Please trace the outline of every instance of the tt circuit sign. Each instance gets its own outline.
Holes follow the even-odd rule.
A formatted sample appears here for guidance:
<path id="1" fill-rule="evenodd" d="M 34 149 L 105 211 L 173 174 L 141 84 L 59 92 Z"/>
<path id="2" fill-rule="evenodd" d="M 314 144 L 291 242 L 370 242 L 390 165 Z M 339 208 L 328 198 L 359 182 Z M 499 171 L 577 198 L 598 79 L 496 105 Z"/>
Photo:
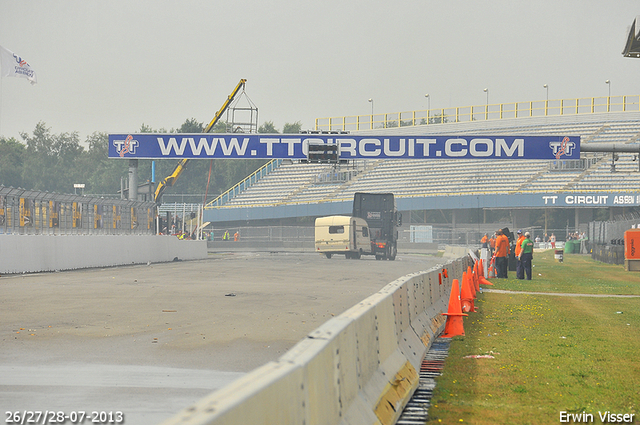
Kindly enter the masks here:
<path id="1" fill-rule="evenodd" d="M 113 134 L 109 135 L 109 158 L 196 158 L 293 159 L 306 159 L 310 144 L 338 145 L 340 159 L 507 159 L 546 159 L 551 160 L 580 159 L 580 138 L 573 136 L 378 136 L 332 135 L 328 134 L 292 135 L 257 134 Z"/>
<path id="2" fill-rule="evenodd" d="M 552 194 L 540 196 L 544 206 L 566 207 L 604 207 L 627 206 L 636 206 L 640 205 L 640 194 L 632 193 L 617 193 L 595 194 L 579 194 Z"/>

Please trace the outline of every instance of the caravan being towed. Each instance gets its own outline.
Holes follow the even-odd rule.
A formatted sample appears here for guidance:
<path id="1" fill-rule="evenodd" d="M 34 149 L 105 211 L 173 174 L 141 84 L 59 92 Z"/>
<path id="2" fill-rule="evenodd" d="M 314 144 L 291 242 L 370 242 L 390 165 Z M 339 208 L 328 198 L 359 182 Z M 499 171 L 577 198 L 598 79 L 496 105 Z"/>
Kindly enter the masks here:
<path id="1" fill-rule="evenodd" d="M 330 216 L 326 217 L 317 218 L 315 222 L 315 244 L 316 252 L 324 254 L 328 259 L 334 254 L 344 254 L 347 259 L 359 259 L 361 255 L 372 254 L 371 249 L 371 244 L 367 222 L 363 218 L 344 216 Z"/>

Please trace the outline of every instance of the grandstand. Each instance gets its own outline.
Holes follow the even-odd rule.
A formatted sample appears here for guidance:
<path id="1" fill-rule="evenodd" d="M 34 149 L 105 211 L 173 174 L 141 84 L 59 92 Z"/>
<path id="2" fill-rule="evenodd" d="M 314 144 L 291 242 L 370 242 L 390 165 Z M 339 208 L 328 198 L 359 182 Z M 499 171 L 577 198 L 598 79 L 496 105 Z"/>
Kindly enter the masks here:
<path id="1" fill-rule="evenodd" d="M 349 213 L 354 192 L 394 192 L 400 211 L 443 209 L 447 210 L 511 208 L 518 211 L 513 226 L 527 227 L 527 214 L 524 210 L 553 207 L 590 208 L 609 208 L 612 214 L 626 207 L 640 206 L 640 178 L 638 154 L 620 153 L 615 156 L 610 153 L 583 153 L 580 160 L 548 161 L 544 160 L 414 159 L 390 159 L 358 160 L 336 165 L 283 161 L 271 172 L 223 204 L 208 207 L 205 213 L 207 222 L 235 222 L 241 217 L 245 220 L 280 219 L 291 217 Z M 634 112 L 623 111 L 568 115 L 542 116 L 383 128 L 351 132 L 360 135 L 401 135 L 406 136 L 429 135 L 547 135 L 580 136 L 582 147 L 592 143 L 628 144 L 640 142 L 640 112 L 636 104 Z M 576 202 L 585 196 L 588 201 L 599 199 L 606 201 L 592 202 Z M 623 204 L 616 201 L 625 194 Z"/>

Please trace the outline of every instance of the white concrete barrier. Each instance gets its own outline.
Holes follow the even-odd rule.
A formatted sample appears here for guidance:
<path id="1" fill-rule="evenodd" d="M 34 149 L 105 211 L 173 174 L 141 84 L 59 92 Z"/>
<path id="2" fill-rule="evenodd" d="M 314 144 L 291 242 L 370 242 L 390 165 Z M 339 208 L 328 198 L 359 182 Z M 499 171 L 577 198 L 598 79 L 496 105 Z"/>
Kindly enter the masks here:
<path id="1" fill-rule="evenodd" d="M 405 276 L 385 286 L 382 290 L 317 328 L 279 359 L 251 372 L 232 384 L 212 394 L 162 424 L 166 425 L 189 424 L 260 425 L 304 424 L 309 425 L 389 425 L 395 422 L 418 385 L 420 365 L 433 340 L 444 330 L 445 318 L 452 279 L 461 279 L 463 270 L 471 263 L 467 256 L 428 271 Z"/>
<path id="2" fill-rule="evenodd" d="M 185 260 L 202 259 L 207 257 L 206 241 L 191 241 L 179 240 L 174 236 L 141 235 L 0 235 L 0 273 L 15 273 L 38 272 L 124 265 L 174 261 L 174 259 Z"/>

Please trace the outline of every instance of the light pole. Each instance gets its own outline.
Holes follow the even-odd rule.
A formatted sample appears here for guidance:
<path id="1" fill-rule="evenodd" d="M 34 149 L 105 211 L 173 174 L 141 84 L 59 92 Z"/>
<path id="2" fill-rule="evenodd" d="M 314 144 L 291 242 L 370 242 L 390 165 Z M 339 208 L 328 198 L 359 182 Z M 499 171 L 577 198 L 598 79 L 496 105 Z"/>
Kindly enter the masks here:
<path id="1" fill-rule="evenodd" d="M 488 120 L 488 107 L 489 93 L 488 88 L 484 88 L 484 90 L 483 90 L 486 94 L 486 99 L 485 116 L 485 120 Z"/>
<path id="2" fill-rule="evenodd" d="M 430 96 L 429 94 L 425 94 L 426 99 L 427 97 L 428 102 L 427 119 L 427 124 L 429 124 L 430 107 Z"/>
<path id="3" fill-rule="evenodd" d="M 372 103 L 371 104 L 371 129 L 373 129 L 374 117 L 374 110 L 373 99 L 369 97 L 368 102 Z"/>
<path id="4" fill-rule="evenodd" d="M 543 87 L 546 91 L 546 95 L 545 110 L 545 116 L 547 115 L 548 109 L 548 85 L 546 84 L 544 84 Z"/>
<path id="5" fill-rule="evenodd" d="M 607 112 L 610 112 L 610 103 L 611 91 L 611 87 L 610 80 L 607 79 L 604 83 L 608 85 L 608 91 L 607 108 Z"/>

